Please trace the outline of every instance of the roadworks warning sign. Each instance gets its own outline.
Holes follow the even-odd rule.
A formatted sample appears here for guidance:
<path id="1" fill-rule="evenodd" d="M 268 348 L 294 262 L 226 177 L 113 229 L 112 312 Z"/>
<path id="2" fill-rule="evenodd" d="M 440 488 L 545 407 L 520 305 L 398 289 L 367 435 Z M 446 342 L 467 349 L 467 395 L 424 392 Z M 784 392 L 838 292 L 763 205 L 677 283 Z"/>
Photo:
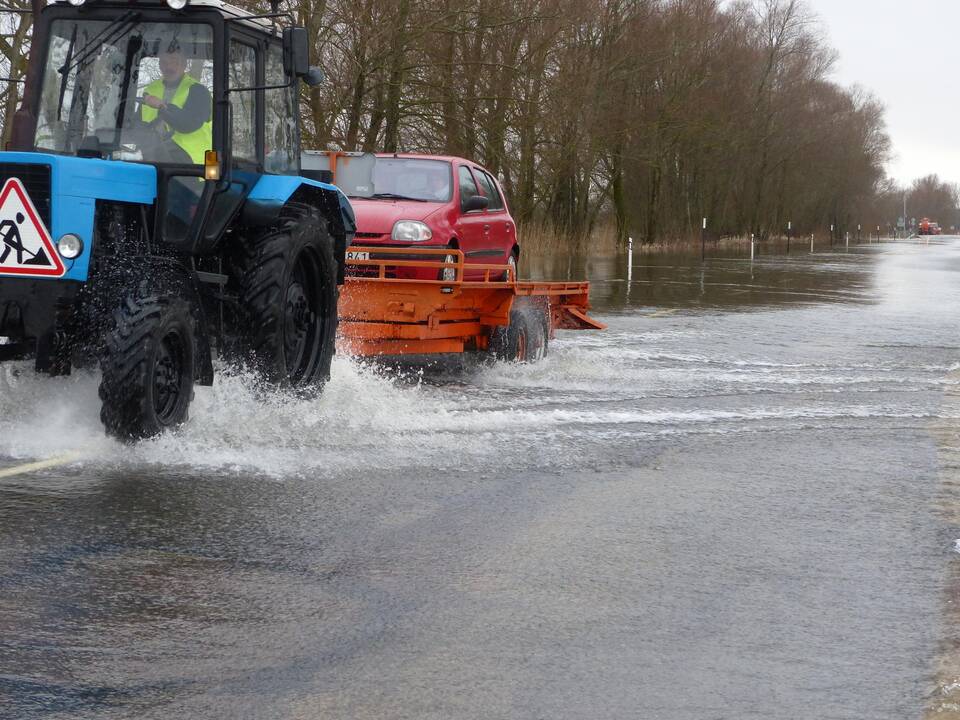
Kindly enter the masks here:
<path id="1" fill-rule="evenodd" d="M 49 232 L 41 220 L 21 181 L 16 178 L 9 178 L 0 191 L 0 275 L 59 277 L 65 273 L 66 269 L 52 243 Z"/>

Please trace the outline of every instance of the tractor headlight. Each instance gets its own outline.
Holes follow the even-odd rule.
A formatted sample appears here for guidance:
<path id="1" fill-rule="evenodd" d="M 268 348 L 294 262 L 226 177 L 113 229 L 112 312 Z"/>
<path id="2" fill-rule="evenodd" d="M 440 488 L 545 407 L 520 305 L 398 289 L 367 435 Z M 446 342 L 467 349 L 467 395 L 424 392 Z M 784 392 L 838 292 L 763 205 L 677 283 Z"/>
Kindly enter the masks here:
<path id="1" fill-rule="evenodd" d="M 60 255 L 64 258 L 70 260 L 76 259 L 83 252 L 83 243 L 80 237 L 71 233 L 67 233 L 60 238 L 57 243 L 57 249 Z"/>
<path id="2" fill-rule="evenodd" d="M 185 8 L 189 1 L 190 0 L 166 0 L 169 7 L 174 10 L 181 10 Z"/>
<path id="3" fill-rule="evenodd" d="M 432 232 L 428 226 L 422 222 L 409 220 L 400 220 L 395 223 L 392 230 L 391 239 L 396 241 L 419 242 L 430 240 L 432 237 Z"/>

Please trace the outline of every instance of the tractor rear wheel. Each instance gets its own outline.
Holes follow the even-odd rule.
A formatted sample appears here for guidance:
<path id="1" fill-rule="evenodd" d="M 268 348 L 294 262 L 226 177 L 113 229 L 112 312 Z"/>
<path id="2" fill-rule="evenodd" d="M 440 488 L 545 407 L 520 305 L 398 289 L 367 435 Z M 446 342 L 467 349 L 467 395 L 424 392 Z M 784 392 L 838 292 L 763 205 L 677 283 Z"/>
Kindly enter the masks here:
<path id="1" fill-rule="evenodd" d="M 286 209 L 277 225 L 267 230 L 245 247 L 238 274 L 240 289 L 242 329 L 245 353 L 262 379 L 273 385 L 298 389 L 318 389 L 329 379 L 337 326 L 337 264 L 334 257 L 334 243 L 326 224 L 317 211 L 309 206 L 297 205 Z"/>
<path id="2" fill-rule="evenodd" d="M 181 298 L 159 294 L 152 294 L 141 297 L 127 297 L 114 314 L 112 327 L 108 330 L 101 360 L 102 376 L 99 392 L 102 402 L 101 419 L 108 434 L 123 440 L 134 440 L 153 436 L 185 422 L 193 395 L 196 357 L 195 323 L 190 304 Z"/>

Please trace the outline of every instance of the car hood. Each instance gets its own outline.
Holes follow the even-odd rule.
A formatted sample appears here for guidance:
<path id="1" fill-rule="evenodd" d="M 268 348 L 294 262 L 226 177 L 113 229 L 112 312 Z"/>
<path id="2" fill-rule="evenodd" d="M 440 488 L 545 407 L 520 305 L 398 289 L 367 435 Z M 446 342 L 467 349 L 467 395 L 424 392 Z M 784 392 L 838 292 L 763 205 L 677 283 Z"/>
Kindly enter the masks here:
<path id="1" fill-rule="evenodd" d="M 351 198 L 350 201 L 355 213 L 358 233 L 373 234 L 390 234 L 395 223 L 400 220 L 415 220 L 424 221 L 442 207 L 442 203 L 393 200 L 370 200 L 359 198 Z"/>

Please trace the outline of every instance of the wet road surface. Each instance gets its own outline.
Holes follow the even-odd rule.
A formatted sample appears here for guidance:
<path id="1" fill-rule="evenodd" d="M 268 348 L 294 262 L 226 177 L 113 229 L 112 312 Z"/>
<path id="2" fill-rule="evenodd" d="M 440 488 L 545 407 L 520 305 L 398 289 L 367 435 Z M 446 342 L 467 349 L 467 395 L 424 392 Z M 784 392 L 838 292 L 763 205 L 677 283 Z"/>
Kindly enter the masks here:
<path id="1" fill-rule="evenodd" d="M 487 367 L 456 378 L 393 377 L 337 358 L 331 385 L 317 402 L 262 397 L 243 376 L 198 389 L 190 424 L 178 433 L 130 448 L 105 439 L 99 427 L 95 376 L 38 379 L 11 366 L 0 368 L 0 718 L 862 718 L 955 717 L 950 694 L 960 675 L 956 611 L 959 516 L 951 501 L 959 479 L 960 239 L 926 245 L 903 243 L 781 258 L 636 258 L 628 284 L 625 260 L 532 263 L 535 276 L 591 275 L 597 315 L 611 325 L 605 334 L 562 333 L 541 365 Z M 3 471 L 70 451 L 80 455 L 24 475 Z"/>

